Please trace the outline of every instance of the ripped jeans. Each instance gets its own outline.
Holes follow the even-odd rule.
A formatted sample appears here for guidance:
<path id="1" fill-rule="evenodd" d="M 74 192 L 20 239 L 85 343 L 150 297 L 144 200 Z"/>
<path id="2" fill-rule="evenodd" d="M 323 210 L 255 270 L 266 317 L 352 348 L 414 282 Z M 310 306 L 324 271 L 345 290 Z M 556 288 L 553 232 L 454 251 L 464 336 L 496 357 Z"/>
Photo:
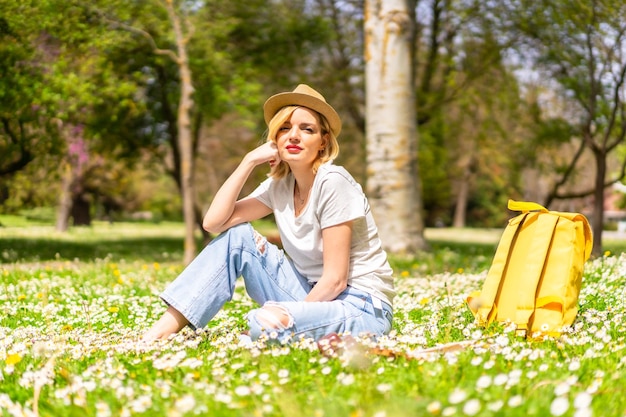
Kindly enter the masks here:
<path id="1" fill-rule="evenodd" d="M 330 333 L 349 333 L 355 336 L 365 333 L 376 336 L 388 333 L 391 329 L 392 309 L 386 302 L 373 302 L 372 296 L 365 291 L 348 286 L 335 300 L 326 302 L 308 302 L 302 301 L 314 286 L 298 272 L 283 251 L 269 242 L 254 230 L 250 224 L 245 223 L 233 227 L 221 234 L 208 245 L 204 249 L 161 294 L 163 301 L 180 312 L 189 322 L 191 328 L 203 328 L 233 296 L 236 279 L 243 276 L 246 292 L 262 307 L 252 310 L 247 316 L 251 339 L 256 340 L 263 334 L 281 341 L 296 340 L 303 336 L 317 340 Z"/>

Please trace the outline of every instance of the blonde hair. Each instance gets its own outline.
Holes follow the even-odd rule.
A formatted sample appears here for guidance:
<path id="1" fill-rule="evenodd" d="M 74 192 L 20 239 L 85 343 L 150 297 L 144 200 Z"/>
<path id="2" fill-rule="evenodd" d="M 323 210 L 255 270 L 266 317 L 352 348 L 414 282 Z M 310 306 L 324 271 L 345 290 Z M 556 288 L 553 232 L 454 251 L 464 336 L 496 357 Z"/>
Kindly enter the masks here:
<path id="1" fill-rule="evenodd" d="M 316 173 L 318 169 L 322 164 L 335 159 L 339 154 L 339 145 L 336 136 L 333 134 L 328 121 L 323 115 L 311 109 L 307 108 L 316 115 L 321 128 L 321 134 L 323 138 L 327 138 L 324 148 L 320 150 L 316 159 L 313 164 L 313 172 Z M 298 108 L 303 106 L 286 106 L 277 111 L 268 124 L 267 141 L 276 143 L 278 130 L 284 123 L 290 119 L 293 112 Z M 272 168 L 268 176 L 275 179 L 281 179 L 287 176 L 290 172 L 290 168 L 288 164 L 283 161 L 279 161 L 281 162 Z"/>

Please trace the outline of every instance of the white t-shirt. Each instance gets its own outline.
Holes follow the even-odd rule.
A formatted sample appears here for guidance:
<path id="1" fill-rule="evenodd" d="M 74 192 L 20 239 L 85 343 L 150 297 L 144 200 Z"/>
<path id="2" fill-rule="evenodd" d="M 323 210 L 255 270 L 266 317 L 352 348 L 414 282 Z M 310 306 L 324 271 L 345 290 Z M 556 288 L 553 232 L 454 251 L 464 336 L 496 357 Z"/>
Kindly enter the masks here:
<path id="1" fill-rule="evenodd" d="M 311 282 L 316 282 L 321 278 L 323 270 L 323 252 L 322 229 L 349 221 L 354 221 L 352 235 L 348 284 L 371 294 L 390 304 L 395 294 L 393 280 L 393 272 L 388 263 L 386 254 L 382 247 L 368 201 L 361 187 L 345 169 L 329 162 L 319 167 L 310 194 L 308 203 L 299 216 L 295 216 L 294 197 L 295 180 L 292 174 L 280 180 L 270 178 L 261 183 L 251 195 L 272 209 L 278 227 L 284 250 L 291 258 L 299 272 Z"/>

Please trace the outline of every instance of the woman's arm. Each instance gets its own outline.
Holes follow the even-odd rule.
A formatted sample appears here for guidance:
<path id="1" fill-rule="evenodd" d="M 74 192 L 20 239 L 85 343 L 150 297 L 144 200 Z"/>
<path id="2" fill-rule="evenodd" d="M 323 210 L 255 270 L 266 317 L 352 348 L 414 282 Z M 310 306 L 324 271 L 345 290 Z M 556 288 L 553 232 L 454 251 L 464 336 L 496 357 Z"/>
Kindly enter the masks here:
<path id="1" fill-rule="evenodd" d="M 330 301 L 335 299 L 340 293 L 346 289 L 348 280 L 353 221 L 349 221 L 338 225 L 326 228 L 322 230 L 323 247 L 323 272 L 321 278 L 306 297 L 304 301 Z"/>
<path id="2" fill-rule="evenodd" d="M 278 155 L 275 144 L 271 142 L 267 142 L 246 155 L 235 170 L 219 189 L 203 219 L 203 228 L 212 233 L 219 233 L 237 224 L 258 219 L 271 213 L 271 209 L 255 198 L 246 198 L 237 200 L 246 181 L 256 166 L 271 161 L 278 161 Z"/>

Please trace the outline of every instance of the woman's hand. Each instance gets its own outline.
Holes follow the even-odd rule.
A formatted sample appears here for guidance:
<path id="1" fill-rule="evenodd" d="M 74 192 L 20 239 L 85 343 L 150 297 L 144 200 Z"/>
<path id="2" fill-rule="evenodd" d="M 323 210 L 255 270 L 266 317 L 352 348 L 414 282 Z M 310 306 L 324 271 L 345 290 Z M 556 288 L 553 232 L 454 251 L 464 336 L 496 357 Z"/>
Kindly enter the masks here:
<path id="1" fill-rule="evenodd" d="M 248 153 L 244 158 L 256 166 L 268 162 L 271 168 L 276 165 L 280 162 L 280 160 L 275 142 L 266 142 Z"/>
<path id="2" fill-rule="evenodd" d="M 212 202 L 203 219 L 203 228 L 207 231 L 213 233 L 220 233 L 228 228 L 241 223 L 258 219 L 271 213 L 271 209 L 255 198 L 249 197 L 238 200 L 239 195 L 245 183 L 255 167 L 267 162 L 272 166 L 280 161 L 276 145 L 272 142 L 267 142 L 248 153 L 235 170 L 216 193 Z"/>

